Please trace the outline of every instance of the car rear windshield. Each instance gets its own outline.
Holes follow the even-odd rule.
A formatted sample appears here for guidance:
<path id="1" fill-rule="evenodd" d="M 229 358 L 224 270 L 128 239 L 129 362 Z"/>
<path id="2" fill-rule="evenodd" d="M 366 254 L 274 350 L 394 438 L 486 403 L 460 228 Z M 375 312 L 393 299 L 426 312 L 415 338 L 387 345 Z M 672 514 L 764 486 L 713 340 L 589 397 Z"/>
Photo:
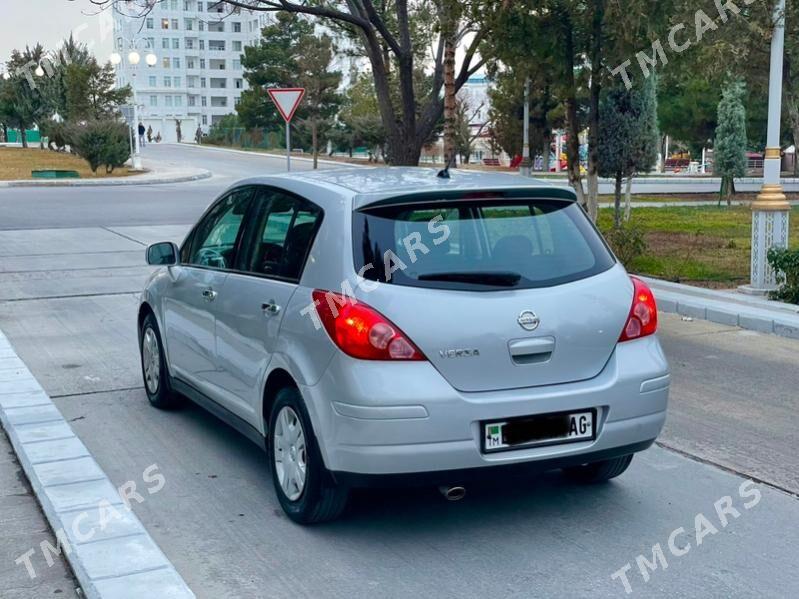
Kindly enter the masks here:
<path id="1" fill-rule="evenodd" d="M 609 269 L 616 261 L 580 207 L 573 202 L 560 200 L 479 199 L 475 200 L 451 200 L 364 208 L 353 214 L 353 239 L 356 270 L 368 280 L 407 286 L 447 289 L 488 291 L 515 288 L 537 288 L 558 285 L 589 277 Z"/>

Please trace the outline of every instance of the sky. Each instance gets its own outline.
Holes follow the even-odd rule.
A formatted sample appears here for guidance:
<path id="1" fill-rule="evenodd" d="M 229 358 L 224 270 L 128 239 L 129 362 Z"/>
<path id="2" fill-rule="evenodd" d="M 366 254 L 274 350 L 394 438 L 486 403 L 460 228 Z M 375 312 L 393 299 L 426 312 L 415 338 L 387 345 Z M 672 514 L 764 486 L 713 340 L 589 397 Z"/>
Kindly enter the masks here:
<path id="1" fill-rule="evenodd" d="M 73 33 L 78 40 L 88 45 L 101 62 L 106 61 L 112 50 L 112 22 L 110 10 L 100 14 L 98 7 L 92 5 L 89 0 L 0 0 L 0 7 L 2 11 L 0 21 L 0 63 L 5 63 L 10 56 L 12 50 L 39 42 L 48 49 L 53 49 L 59 46 L 61 41 Z"/>

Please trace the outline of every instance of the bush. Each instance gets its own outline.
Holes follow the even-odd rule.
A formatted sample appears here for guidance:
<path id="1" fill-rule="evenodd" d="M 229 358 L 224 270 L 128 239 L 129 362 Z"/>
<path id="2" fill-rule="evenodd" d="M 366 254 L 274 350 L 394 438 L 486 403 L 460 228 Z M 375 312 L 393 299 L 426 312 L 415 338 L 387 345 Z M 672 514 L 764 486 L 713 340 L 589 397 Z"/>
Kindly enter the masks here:
<path id="1" fill-rule="evenodd" d="M 71 128 L 67 123 L 50 120 L 41 123 L 40 128 L 43 135 L 48 138 L 48 148 L 59 152 L 64 152 L 67 146 L 71 144 L 69 136 Z"/>
<path id="2" fill-rule="evenodd" d="M 617 228 L 613 228 L 608 234 L 607 239 L 619 261 L 627 268 L 637 258 L 644 254 L 647 248 L 643 232 L 639 227 L 634 224 L 628 222 L 623 224 Z"/>
<path id="3" fill-rule="evenodd" d="M 767 257 L 770 265 L 777 273 L 777 282 L 781 285 L 778 289 L 770 294 L 771 299 L 797 304 L 799 304 L 799 249 L 771 248 L 768 253 Z"/>
<path id="4" fill-rule="evenodd" d="M 105 120 L 103 121 L 91 121 L 84 124 L 72 126 L 68 137 L 75 152 L 87 162 L 95 173 L 100 166 L 104 165 L 107 173 L 111 173 L 114 169 L 123 165 L 130 157 L 130 144 L 129 131 L 126 124 L 115 121 Z"/>

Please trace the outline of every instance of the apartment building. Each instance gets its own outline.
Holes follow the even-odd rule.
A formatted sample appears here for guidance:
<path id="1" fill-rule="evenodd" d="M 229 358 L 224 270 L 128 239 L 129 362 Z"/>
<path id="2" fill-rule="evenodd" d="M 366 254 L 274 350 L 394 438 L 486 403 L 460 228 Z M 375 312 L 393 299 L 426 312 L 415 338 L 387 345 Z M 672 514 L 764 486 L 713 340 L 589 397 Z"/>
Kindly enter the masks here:
<path id="1" fill-rule="evenodd" d="M 233 113 L 247 84 L 243 76 L 241 57 L 245 46 L 257 43 L 267 18 L 264 14 L 229 6 L 225 3 L 205 0 L 164 0 L 154 4 L 151 12 L 143 17 L 135 17 L 125 13 L 125 2 L 115 10 L 115 49 L 124 58 L 118 68 L 118 86 L 129 84 L 134 87 L 140 120 L 166 141 L 176 141 L 178 120 L 185 141 L 192 141 L 198 125 L 206 132 L 225 115 Z M 142 57 L 138 65 L 131 65 L 127 57 L 134 47 Z M 148 65 L 144 57 L 152 52 L 156 58 L 155 65 Z"/>

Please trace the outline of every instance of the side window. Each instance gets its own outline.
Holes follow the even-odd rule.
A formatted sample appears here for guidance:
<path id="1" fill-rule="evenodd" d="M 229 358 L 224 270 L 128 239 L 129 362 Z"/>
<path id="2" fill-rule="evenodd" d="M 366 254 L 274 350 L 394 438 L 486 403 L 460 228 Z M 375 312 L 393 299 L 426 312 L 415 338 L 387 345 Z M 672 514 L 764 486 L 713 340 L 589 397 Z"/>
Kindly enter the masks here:
<path id="1" fill-rule="evenodd" d="M 257 224 L 246 269 L 252 273 L 295 280 L 299 280 L 310 248 L 321 220 L 322 212 L 320 208 L 303 199 L 276 191 L 267 190 L 258 195 Z"/>
<path id="2" fill-rule="evenodd" d="M 252 190 L 243 190 L 232 193 L 222 200 L 208 213 L 195 231 L 189 244 L 189 252 L 186 260 L 186 264 L 224 269 L 232 268 L 234 263 L 237 242 L 244 218 L 249 206 Z"/>

